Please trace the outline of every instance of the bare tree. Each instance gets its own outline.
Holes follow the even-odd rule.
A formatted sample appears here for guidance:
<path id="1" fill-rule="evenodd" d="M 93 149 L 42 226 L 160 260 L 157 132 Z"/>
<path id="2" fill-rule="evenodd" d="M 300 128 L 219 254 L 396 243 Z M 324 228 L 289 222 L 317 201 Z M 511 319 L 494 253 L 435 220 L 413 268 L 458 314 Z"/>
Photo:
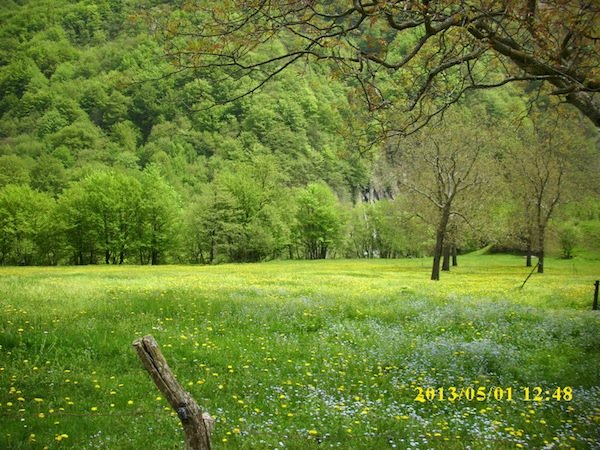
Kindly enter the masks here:
<path id="1" fill-rule="evenodd" d="M 547 117 L 541 118 L 538 114 L 530 129 L 520 130 L 521 144 L 507 150 L 507 158 L 505 169 L 513 192 L 521 204 L 520 213 L 523 214 L 522 229 L 526 232 L 525 239 L 527 247 L 529 265 L 531 250 L 535 250 L 538 256 L 538 273 L 544 273 L 545 239 L 547 226 L 560 200 L 566 172 L 566 163 L 569 153 L 573 154 L 572 139 L 559 131 L 559 118 L 555 116 L 551 119 Z"/>
<path id="2" fill-rule="evenodd" d="M 231 100 L 252 93 L 290 66 L 307 61 L 330 61 L 335 63 L 339 73 L 353 80 L 354 87 L 363 92 L 371 111 L 391 109 L 411 112 L 409 122 L 403 123 L 382 119 L 382 129 L 403 134 L 419 128 L 460 98 L 466 90 L 497 87 L 515 81 L 532 80 L 551 87 L 546 91 L 576 107 L 600 128 L 600 41 L 599 28 L 600 4 L 595 0 L 463 0 L 459 1 L 309 0 L 246 0 L 218 2 L 185 1 L 174 11 L 159 10 L 152 28 L 163 34 L 167 55 L 179 70 L 211 70 L 220 69 L 239 80 L 239 90 L 225 100 Z"/>
<path id="3" fill-rule="evenodd" d="M 485 168 L 489 159 L 486 141 L 477 126 L 466 118 L 455 119 L 447 117 L 443 122 L 437 122 L 425 133 L 421 132 L 400 141 L 399 147 L 395 155 L 398 174 L 398 183 L 405 189 L 427 200 L 436 212 L 436 222 L 435 243 L 431 276 L 431 280 L 440 280 L 440 265 L 445 245 L 450 243 L 448 237 L 448 227 L 452 218 L 458 219 L 464 216 L 457 206 L 468 191 L 476 191 L 490 174 Z"/>

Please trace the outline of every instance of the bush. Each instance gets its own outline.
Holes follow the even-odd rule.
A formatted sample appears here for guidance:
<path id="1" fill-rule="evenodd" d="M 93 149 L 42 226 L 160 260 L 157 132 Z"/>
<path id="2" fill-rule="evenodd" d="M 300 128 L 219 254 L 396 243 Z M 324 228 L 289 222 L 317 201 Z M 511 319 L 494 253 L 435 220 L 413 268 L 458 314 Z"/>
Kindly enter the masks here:
<path id="1" fill-rule="evenodd" d="M 559 243 L 561 248 L 562 254 L 563 259 L 570 259 L 574 256 L 573 251 L 580 239 L 580 233 L 578 228 L 574 224 L 570 223 L 564 223 L 558 230 Z"/>

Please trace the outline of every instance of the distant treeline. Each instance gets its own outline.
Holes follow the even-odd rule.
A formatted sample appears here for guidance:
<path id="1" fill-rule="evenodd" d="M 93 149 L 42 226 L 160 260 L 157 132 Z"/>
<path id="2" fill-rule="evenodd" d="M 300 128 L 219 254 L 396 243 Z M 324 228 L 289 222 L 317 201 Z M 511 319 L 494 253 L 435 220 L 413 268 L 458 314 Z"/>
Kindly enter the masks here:
<path id="1" fill-rule="evenodd" d="M 265 161 L 259 170 L 256 166 L 236 164 L 235 170 L 225 171 L 199 195 L 186 204 L 153 166 L 136 173 L 108 170 L 92 173 L 70 186 L 56 198 L 47 193 L 37 191 L 26 185 L 8 185 L 0 190 L 0 263 L 6 265 L 107 264 L 128 264 L 251 262 L 277 258 L 380 257 L 416 256 L 422 254 L 430 244 L 428 231 L 418 221 L 402 214 L 393 201 L 382 201 L 374 205 L 360 204 L 354 208 L 342 205 L 328 186 L 321 183 L 312 183 L 303 188 L 290 188 L 278 182 L 278 173 L 269 170 Z"/>

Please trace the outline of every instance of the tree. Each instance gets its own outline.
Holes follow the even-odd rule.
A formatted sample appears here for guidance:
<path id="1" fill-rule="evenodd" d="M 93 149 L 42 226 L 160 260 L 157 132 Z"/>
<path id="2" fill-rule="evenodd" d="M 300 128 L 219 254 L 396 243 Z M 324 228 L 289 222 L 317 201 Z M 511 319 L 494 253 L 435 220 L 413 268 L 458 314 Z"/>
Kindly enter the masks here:
<path id="1" fill-rule="evenodd" d="M 190 202 L 186 211 L 186 227 L 187 231 L 185 243 L 189 259 L 194 263 L 211 264 L 215 262 L 218 255 L 219 246 L 224 235 L 227 224 L 233 220 L 234 200 L 230 193 L 216 183 L 211 183 L 206 185 L 200 194 Z"/>
<path id="2" fill-rule="evenodd" d="M 326 259 L 331 248 L 339 241 L 342 223 L 340 215 L 337 209 L 337 198 L 326 185 L 313 182 L 299 192 L 296 199 L 297 206 L 295 231 L 299 243 L 303 247 L 305 258 L 310 259 Z"/>
<path id="3" fill-rule="evenodd" d="M 348 223 L 348 227 L 344 234 L 347 236 L 347 247 L 345 256 L 357 258 L 373 258 L 378 250 L 375 246 L 376 231 L 371 217 L 374 205 L 370 203 L 359 203 L 353 207 L 350 213 L 350 217 Z"/>
<path id="4" fill-rule="evenodd" d="M 63 192 L 58 201 L 58 220 L 60 220 L 65 233 L 65 239 L 67 248 L 71 253 L 71 262 L 77 265 L 94 264 L 97 262 L 97 253 L 100 238 L 94 215 L 90 213 L 88 196 L 83 184 L 80 182 L 71 185 Z"/>
<path id="5" fill-rule="evenodd" d="M 81 2 L 72 6 L 63 18 L 63 26 L 72 41 L 77 44 L 84 45 L 90 42 L 101 26 L 101 21 L 100 12 L 98 6 L 94 4 L 88 4 L 85 2 Z"/>
<path id="6" fill-rule="evenodd" d="M 289 201 L 288 191 L 284 183 L 286 179 L 276 159 L 270 155 L 256 154 L 247 157 L 245 161 L 227 161 L 212 181 L 204 186 L 200 194 L 194 198 L 186 214 L 189 233 L 188 248 L 192 261 L 206 263 L 225 260 L 239 262 L 254 262 L 278 257 L 291 245 Z"/>
<path id="7" fill-rule="evenodd" d="M 87 208 L 91 216 L 95 218 L 95 222 L 100 238 L 99 244 L 104 256 L 104 263 L 109 264 L 123 263 L 128 253 L 135 247 L 133 243 L 135 230 L 134 226 L 140 207 L 142 192 L 140 183 L 133 177 L 115 171 L 106 171 L 92 174 L 83 180 L 83 186 L 86 192 L 88 201 Z M 146 198 L 151 194 L 143 192 Z"/>
<path id="8" fill-rule="evenodd" d="M 0 102 L 0 114 L 4 113 L 9 110 L 16 108 L 28 91 L 34 92 L 40 87 L 48 82 L 37 66 L 30 58 L 23 57 L 12 60 L 10 64 L 0 67 Z"/>
<path id="9" fill-rule="evenodd" d="M 433 207 L 436 226 L 431 280 L 440 280 L 440 263 L 445 245 L 449 243 L 448 228 L 451 220 L 465 217 L 457 206 L 468 191 L 479 191 L 484 178 L 489 176 L 489 171 L 484 169 L 489 157 L 488 142 L 483 136 L 476 121 L 465 116 L 452 115 L 426 133 L 422 131 L 405 141 L 399 141 L 398 147 L 392 154 L 396 167 L 398 183 L 405 189 L 422 197 Z M 477 200 L 466 200 L 476 202 Z"/>
<path id="10" fill-rule="evenodd" d="M 372 203 L 360 203 L 353 208 L 349 224 L 348 237 L 353 250 L 349 255 L 353 257 L 369 257 L 392 258 L 420 256 L 426 247 L 428 231 L 423 222 L 415 213 L 409 209 L 411 204 L 415 205 L 413 199 L 408 200 L 399 194 L 395 199 L 381 199 Z"/>
<path id="11" fill-rule="evenodd" d="M 140 233 L 138 237 L 139 241 L 140 260 L 142 264 L 149 262 L 153 265 L 159 264 L 168 252 L 174 249 L 178 234 L 178 225 L 181 215 L 180 198 L 176 191 L 165 181 L 157 167 L 149 166 L 141 175 L 141 195 L 138 208 L 132 220 L 137 219 Z"/>
<path id="12" fill-rule="evenodd" d="M 137 246 L 137 230 L 136 226 L 140 214 L 142 193 L 141 184 L 131 176 L 116 171 L 99 171 L 91 174 L 68 188 L 59 199 L 60 209 L 66 232 L 66 238 L 72 250 L 76 264 L 96 263 L 100 252 L 106 264 L 123 264 L 126 258 Z M 151 199 L 151 193 L 144 193 Z"/>
<path id="13" fill-rule="evenodd" d="M 31 186 L 37 189 L 54 194 L 59 194 L 66 185 L 66 179 L 64 166 L 59 159 L 47 154 L 43 154 L 37 159 L 36 163 L 31 172 Z"/>
<path id="14" fill-rule="evenodd" d="M 479 0 L 455 2 L 444 0 L 419 2 L 364 0 L 332 2 L 295 0 L 284 2 L 262 1 L 226 2 L 215 8 L 212 2 L 188 2 L 168 15 L 162 7 L 155 18 L 163 32 L 166 54 L 179 70 L 213 70 L 218 67 L 240 80 L 239 89 L 230 99 L 254 92 L 292 65 L 308 61 L 329 61 L 335 63 L 339 72 L 353 80 L 356 88 L 364 93 L 370 110 L 399 109 L 405 104 L 413 114 L 410 123 L 400 127 L 397 121 L 385 123 L 386 127 L 405 132 L 409 126 L 418 128 L 469 90 L 496 87 L 510 82 L 528 80 L 550 85 L 549 94 L 558 96 L 577 108 L 600 128 L 600 103 L 597 92 L 600 88 L 600 56 L 597 30 L 600 7 L 593 1 L 533 0 L 525 2 L 516 0 L 485 1 Z"/>
<path id="15" fill-rule="evenodd" d="M 0 264 L 32 265 L 38 263 L 47 262 L 46 257 L 49 253 L 58 251 L 51 243 L 52 216 L 54 200 L 48 195 L 35 191 L 28 186 L 9 185 L 0 189 Z M 55 258 L 49 258 L 51 263 L 55 262 Z"/>
<path id="16" fill-rule="evenodd" d="M 57 220 L 58 216 L 58 205 L 55 199 L 46 195 L 44 206 L 39 212 L 43 214 L 42 217 L 41 226 L 36 230 L 35 241 L 37 248 L 37 256 L 35 264 L 46 265 L 56 265 L 63 262 L 66 248 L 63 225 L 60 220 Z"/>
<path id="17" fill-rule="evenodd" d="M 564 223 L 558 230 L 559 243 L 561 248 L 562 254 L 563 259 L 569 259 L 573 258 L 573 252 L 578 243 L 580 237 L 580 233 L 578 229 L 574 224 L 570 223 Z"/>
<path id="18" fill-rule="evenodd" d="M 413 196 L 399 194 L 392 200 L 383 199 L 375 203 L 372 216 L 376 233 L 375 243 L 382 258 L 421 257 L 430 245 L 430 228 L 418 215 L 415 206 L 415 200 Z"/>
<path id="19" fill-rule="evenodd" d="M 103 146 L 101 145 L 102 139 L 98 128 L 88 121 L 84 119 L 73 123 L 45 137 L 45 139 L 53 150 L 56 157 L 66 163 L 75 160 L 82 160 L 86 152 L 97 160 L 97 156 L 103 150 Z"/>
<path id="20" fill-rule="evenodd" d="M 0 188 L 11 184 L 18 185 L 24 185 L 29 184 L 31 176 L 30 175 L 32 163 L 28 159 L 20 157 L 16 155 L 2 155 L 0 158 Z"/>
<path id="21" fill-rule="evenodd" d="M 561 198 L 567 166 L 568 154 L 574 152 L 572 139 L 559 124 L 560 118 L 556 115 L 537 115 L 529 128 L 521 130 L 520 135 L 521 142 L 508 149 L 506 162 L 505 166 L 509 177 L 510 184 L 521 205 L 520 211 L 523 216 L 528 255 L 528 262 L 532 247 L 538 254 L 538 273 L 544 273 L 545 239 L 548 224 Z"/>
<path id="22" fill-rule="evenodd" d="M 224 225 L 221 246 L 226 252 L 230 260 L 242 262 L 260 261 L 269 258 L 277 257 L 290 244 L 289 227 L 286 218 L 285 196 L 286 190 L 284 186 L 285 178 L 275 158 L 269 155 L 256 154 L 252 156 L 248 162 L 229 163 L 221 171 L 215 181 L 228 193 L 231 210 L 223 216 L 229 216 L 230 221 Z"/>
<path id="23" fill-rule="evenodd" d="M 114 170 L 107 170 L 95 172 L 70 186 L 59 198 L 59 212 L 65 231 L 66 240 L 73 254 L 73 261 L 77 264 L 96 264 L 100 255 L 105 264 L 122 264 L 134 256 L 139 257 L 140 264 L 160 264 L 169 252 L 175 252 L 180 212 L 180 202 L 178 194 L 162 177 L 156 167 L 150 165 L 143 173 L 139 174 L 139 180 L 132 175 Z"/>

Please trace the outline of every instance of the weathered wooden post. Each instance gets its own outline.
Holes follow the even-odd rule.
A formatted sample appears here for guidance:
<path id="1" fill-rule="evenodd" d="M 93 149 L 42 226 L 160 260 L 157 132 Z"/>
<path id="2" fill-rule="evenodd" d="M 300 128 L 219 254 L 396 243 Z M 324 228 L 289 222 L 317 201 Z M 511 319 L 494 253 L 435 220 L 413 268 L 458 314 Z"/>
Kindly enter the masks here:
<path id="1" fill-rule="evenodd" d="M 211 434 L 214 421 L 208 413 L 204 413 L 190 394 L 184 390 L 169 367 L 155 339 L 150 335 L 133 341 L 133 345 L 140 359 L 156 385 L 176 412 L 182 423 L 186 438 L 186 450 L 211 450 Z"/>
<path id="2" fill-rule="evenodd" d="M 600 280 L 596 280 L 594 284 L 595 286 L 594 298 L 593 303 L 593 310 L 598 310 L 598 302 L 599 292 Z"/>

